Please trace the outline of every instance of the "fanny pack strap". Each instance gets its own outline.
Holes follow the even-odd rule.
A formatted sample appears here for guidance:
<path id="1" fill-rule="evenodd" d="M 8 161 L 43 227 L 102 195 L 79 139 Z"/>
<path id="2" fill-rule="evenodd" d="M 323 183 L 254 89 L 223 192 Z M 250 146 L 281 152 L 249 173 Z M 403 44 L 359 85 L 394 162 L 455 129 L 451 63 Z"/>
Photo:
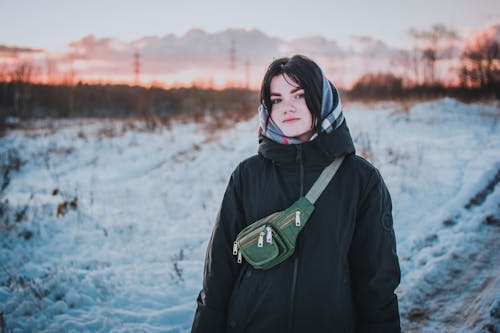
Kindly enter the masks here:
<path id="1" fill-rule="evenodd" d="M 334 160 L 331 164 L 324 169 L 316 181 L 308 192 L 305 196 L 312 204 L 314 204 L 336 173 L 344 159 L 345 156 L 340 156 Z"/>

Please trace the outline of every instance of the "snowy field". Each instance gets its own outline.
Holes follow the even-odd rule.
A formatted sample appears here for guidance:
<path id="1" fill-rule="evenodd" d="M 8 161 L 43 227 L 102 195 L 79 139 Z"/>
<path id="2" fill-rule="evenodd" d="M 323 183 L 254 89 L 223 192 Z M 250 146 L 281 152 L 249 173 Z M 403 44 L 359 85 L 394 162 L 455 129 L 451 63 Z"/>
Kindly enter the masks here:
<path id="1" fill-rule="evenodd" d="M 82 120 L 36 123 L 29 129 L 11 131 L 0 140 L 2 182 L 0 203 L 0 332 L 189 332 L 197 297 L 201 284 L 204 254 L 215 216 L 230 174 L 239 162 L 257 151 L 256 118 L 214 133 L 197 124 L 178 124 L 153 132 L 142 129 L 140 125 L 122 121 Z M 398 291 L 403 330 L 407 332 L 498 332 L 500 328 L 500 104 L 496 103 L 466 105 L 452 99 L 442 99 L 406 107 L 397 103 L 351 104 L 345 108 L 345 114 L 359 154 L 365 156 L 381 171 L 393 198 L 393 210 L 402 277 Z"/>

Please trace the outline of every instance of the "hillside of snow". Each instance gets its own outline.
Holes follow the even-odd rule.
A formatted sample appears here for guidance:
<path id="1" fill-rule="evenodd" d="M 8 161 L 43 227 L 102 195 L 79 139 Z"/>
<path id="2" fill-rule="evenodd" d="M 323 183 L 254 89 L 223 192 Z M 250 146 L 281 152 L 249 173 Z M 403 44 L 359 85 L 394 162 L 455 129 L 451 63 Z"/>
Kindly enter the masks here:
<path id="1" fill-rule="evenodd" d="M 204 254 L 216 214 L 230 174 L 239 162 L 257 152 L 256 118 L 227 129 L 212 132 L 200 124 L 174 123 L 171 127 L 149 132 L 134 122 L 90 119 L 33 122 L 29 128 L 9 131 L 0 141 L 2 182 L 0 196 L 0 332 L 79 332 L 189 332 L 193 318 L 196 297 L 201 287 Z M 396 237 L 403 279 L 398 291 L 403 332 L 499 332 L 500 325 L 500 103 L 466 104 L 447 98 L 406 107 L 397 103 L 349 104 L 344 112 L 358 151 L 379 169 L 391 193 Z"/>

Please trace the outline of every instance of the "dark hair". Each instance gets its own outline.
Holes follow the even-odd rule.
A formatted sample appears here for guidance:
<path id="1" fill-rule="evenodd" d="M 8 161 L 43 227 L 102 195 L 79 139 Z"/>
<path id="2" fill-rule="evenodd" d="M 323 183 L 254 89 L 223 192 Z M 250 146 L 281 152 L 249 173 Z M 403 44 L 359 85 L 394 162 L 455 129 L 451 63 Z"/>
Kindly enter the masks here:
<path id="1" fill-rule="evenodd" d="M 322 74 L 319 67 L 315 62 L 303 55 L 295 55 L 290 58 L 280 58 L 273 61 L 269 66 L 265 74 L 262 82 L 260 95 L 261 103 L 266 107 L 270 114 L 272 109 L 272 105 L 270 97 L 270 90 L 271 80 L 277 75 L 283 75 L 285 79 L 290 78 L 293 82 L 288 82 L 291 84 L 295 83 L 300 87 L 304 89 L 306 104 L 312 115 L 312 122 L 316 133 L 321 125 L 322 81 Z"/>

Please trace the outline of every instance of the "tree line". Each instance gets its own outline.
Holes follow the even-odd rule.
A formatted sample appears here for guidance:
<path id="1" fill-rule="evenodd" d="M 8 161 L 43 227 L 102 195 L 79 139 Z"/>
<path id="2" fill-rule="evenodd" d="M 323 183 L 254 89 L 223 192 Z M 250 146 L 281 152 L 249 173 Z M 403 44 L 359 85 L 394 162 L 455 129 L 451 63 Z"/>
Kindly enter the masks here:
<path id="1" fill-rule="evenodd" d="M 231 119 L 240 119 L 253 115 L 258 103 L 258 97 L 255 91 L 244 89 L 226 89 L 222 90 L 204 89 L 195 87 L 167 89 L 156 87 L 149 87 L 107 84 L 103 85 L 80 83 L 73 85 L 49 85 L 18 81 L 0 82 L 0 121 L 5 121 L 6 117 L 15 117 L 21 119 L 53 117 L 57 118 L 80 117 L 135 118 L 145 119 L 151 127 L 174 118 L 190 118 L 197 120 L 207 116 L 216 117 L 225 117 Z"/>
<path id="2" fill-rule="evenodd" d="M 447 95 L 466 100 L 481 98 L 499 98 L 500 90 L 500 43 L 498 36 L 500 25 L 494 25 L 466 39 L 462 48 L 456 47 L 460 39 L 456 32 L 441 24 L 435 24 L 428 30 L 419 31 L 411 28 L 409 32 L 414 40 L 414 47 L 410 50 L 401 50 L 399 55 L 393 61 L 395 66 L 404 69 L 397 74 L 393 72 L 368 73 L 359 78 L 350 91 L 351 97 L 362 99 L 398 98 L 428 98 Z M 446 68 L 446 73 L 444 77 L 437 74 L 440 66 Z"/>

